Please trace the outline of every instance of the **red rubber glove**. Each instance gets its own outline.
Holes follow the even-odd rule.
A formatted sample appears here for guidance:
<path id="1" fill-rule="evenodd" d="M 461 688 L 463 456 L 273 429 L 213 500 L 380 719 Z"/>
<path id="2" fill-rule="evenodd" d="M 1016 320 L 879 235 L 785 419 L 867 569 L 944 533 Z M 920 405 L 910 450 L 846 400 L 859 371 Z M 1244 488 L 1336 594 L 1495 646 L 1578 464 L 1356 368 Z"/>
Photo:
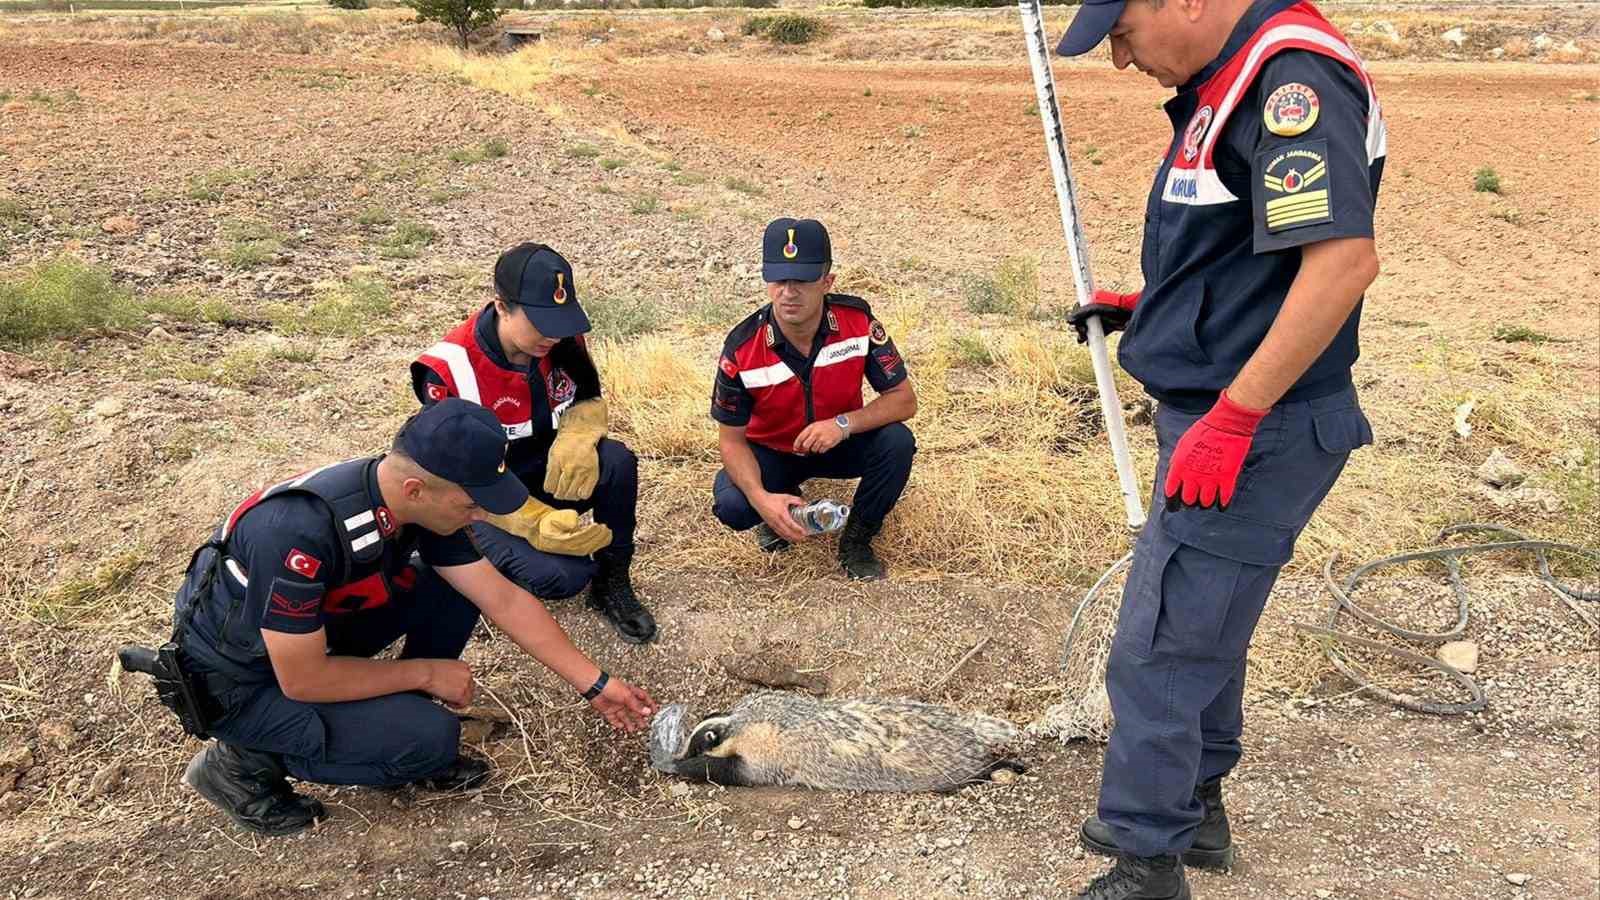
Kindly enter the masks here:
<path id="1" fill-rule="evenodd" d="M 1237 480 L 1259 423 L 1270 410 L 1255 410 L 1232 403 L 1224 390 L 1214 406 L 1181 437 L 1172 455 L 1164 488 L 1170 509 L 1181 499 L 1182 504 L 1210 507 L 1214 501 L 1220 501 L 1219 508 L 1225 508 L 1232 500 Z"/>
<path id="2" fill-rule="evenodd" d="M 1140 297 L 1140 293 L 1119 294 L 1097 288 L 1093 293 L 1091 303 L 1077 306 L 1067 315 L 1067 322 L 1077 330 L 1078 343 L 1087 343 L 1087 321 L 1090 317 L 1100 316 L 1105 334 L 1125 328 Z"/>

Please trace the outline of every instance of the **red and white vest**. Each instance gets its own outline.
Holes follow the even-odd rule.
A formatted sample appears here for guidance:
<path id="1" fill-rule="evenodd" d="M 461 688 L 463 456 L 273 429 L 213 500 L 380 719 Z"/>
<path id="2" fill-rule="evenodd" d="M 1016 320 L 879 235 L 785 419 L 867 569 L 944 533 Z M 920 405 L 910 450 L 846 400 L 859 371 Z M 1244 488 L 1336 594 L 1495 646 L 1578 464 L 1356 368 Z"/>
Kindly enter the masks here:
<path id="1" fill-rule="evenodd" d="M 1293 49 L 1308 50 L 1340 61 L 1357 73 L 1368 92 L 1368 117 L 1366 143 L 1369 163 L 1387 154 L 1386 128 L 1371 79 L 1360 58 L 1334 26 L 1307 2 L 1300 2 L 1270 17 L 1232 58 L 1198 89 L 1199 104 L 1187 127 L 1182 148 L 1176 154 L 1162 194 L 1162 201 L 1197 206 L 1231 203 L 1240 199 L 1225 187 L 1214 166 L 1214 147 L 1228 120 L 1250 88 L 1262 66 L 1274 54 Z"/>
<path id="2" fill-rule="evenodd" d="M 866 303 L 855 296 L 830 294 L 826 300 L 827 333 L 806 378 L 801 378 L 777 352 L 778 335 L 769 308 L 736 329 L 723 355 L 724 373 L 738 379 L 755 400 L 746 431 L 747 440 L 784 452 L 794 452 L 793 441 L 808 424 L 860 409 L 873 318 Z M 728 371 L 730 359 L 734 371 Z"/>
<path id="3" fill-rule="evenodd" d="M 544 422 L 536 423 L 533 417 L 548 415 L 548 432 L 558 428 L 560 414 L 572 405 L 578 391 L 572 376 L 546 356 L 538 359 L 537 371 L 544 386 L 544 402 L 535 406 L 528 373 L 499 367 L 479 346 L 476 338 L 477 324 L 484 311 L 480 310 L 419 356 L 414 365 L 427 366 L 448 385 L 449 394 L 489 408 L 504 426 L 509 440 L 517 441 L 547 430 Z M 584 343 L 582 335 L 575 338 L 581 348 Z"/>

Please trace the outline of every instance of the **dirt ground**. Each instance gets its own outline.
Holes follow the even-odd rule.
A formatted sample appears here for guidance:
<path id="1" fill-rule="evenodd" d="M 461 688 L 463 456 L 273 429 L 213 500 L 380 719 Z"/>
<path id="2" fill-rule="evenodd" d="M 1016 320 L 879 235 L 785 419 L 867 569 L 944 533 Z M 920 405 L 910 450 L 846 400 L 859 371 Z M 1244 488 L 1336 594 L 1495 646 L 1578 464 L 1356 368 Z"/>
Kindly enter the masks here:
<path id="1" fill-rule="evenodd" d="M 829 222 L 847 283 L 975 328 L 1004 327 L 962 311 L 962 284 L 1018 250 L 1038 251 L 1045 285 L 1060 277 L 1060 235 L 1025 64 L 975 45 L 962 60 L 895 54 L 893 41 L 930 44 L 914 31 L 814 52 L 773 50 L 737 36 L 737 15 L 661 24 L 700 35 L 714 21 L 734 39 L 666 50 L 617 39 L 600 16 L 551 17 L 571 59 L 509 96 L 374 41 L 335 56 L 147 36 L 0 30 L 0 190 L 29 211 L 4 244 L 6 268 L 72 252 L 141 293 L 225 299 L 234 311 L 217 322 L 169 315 L 109 336 L 0 348 L 0 600 L 0 890 L 8 897 L 1047 897 L 1068 895 L 1105 865 L 1077 848 L 1076 825 L 1093 810 L 1101 747 L 1084 743 L 1031 745 L 1023 780 L 944 796 L 869 796 L 682 786 L 648 770 L 644 741 L 617 736 L 487 627 L 467 652 L 487 699 L 512 717 L 472 742 L 498 763 L 495 781 L 468 797 L 310 787 L 333 814 L 313 832 L 274 841 L 241 834 L 176 780 L 194 749 L 140 680 L 109 671 L 118 644 L 161 639 L 175 577 L 192 545 L 237 498 L 308 461 L 374 452 L 411 407 L 404 363 L 476 303 L 496 252 L 530 235 L 571 251 L 591 297 L 632 298 L 659 309 L 654 327 L 705 369 L 725 329 L 758 297 L 756 237 L 771 215 L 805 209 Z M 1400 60 L 1373 63 L 1392 134 L 1379 218 L 1384 273 L 1369 297 L 1360 379 L 1380 441 L 1346 477 L 1279 590 L 1257 639 L 1245 760 L 1227 787 L 1242 858 L 1232 875 L 1196 875 L 1195 896 L 1285 898 L 1575 898 L 1600 892 L 1600 660 L 1595 633 L 1516 565 L 1472 570 L 1473 620 L 1490 708 L 1460 719 L 1415 715 L 1357 696 L 1290 627 L 1326 608 L 1314 567 L 1331 547 L 1365 558 L 1425 536 L 1419 525 L 1490 516 L 1544 536 L 1593 537 L 1592 504 L 1497 508 L 1472 489 L 1473 471 L 1492 446 L 1505 446 L 1556 494 L 1570 453 L 1593 473 L 1600 327 L 1592 178 L 1600 135 L 1600 66 Z M 1068 586 L 977 570 L 952 574 L 884 549 L 900 578 L 870 587 L 843 582 L 821 546 L 770 559 L 720 529 L 678 488 L 714 470 L 709 443 L 653 450 L 642 405 L 623 432 L 644 456 L 640 584 L 663 627 L 658 644 L 627 648 L 577 602 L 553 604 L 559 620 L 596 659 L 668 700 L 708 713 L 751 689 L 722 671 L 717 656 L 753 645 L 828 679 L 835 694 L 912 695 L 1030 722 L 1060 696 L 1054 669 L 1075 598 L 1112 557 L 1086 557 Z M 1141 204 L 1168 134 L 1154 83 L 1094 61 L 1057 64 L 1100 282 L 1135 288 Z M 303 307 L 356 278 L 387 285 L 391 312 L 361 334 L 299 334 L 272 323 L 274 305 Z M 268 222 L 278 236 L 267 260 L 243 269 L 227 263 L 228 230 L 242 220 Z M 375 207 L 437 230 L 413 258 L 379 253 L 395 226 L 360 214 Z M 1399 612 L 1425 627 L 1448 625 L 1449 602 L 1436 577 Z M 1450 437 L 1451 413 L 1470 396 L 1481 410 L 1471 440 Z M 1491 164 L 1505 183 L 1501 194 L 1472 192 L 1473 172 Z M 1506 321 L 1533 328 L 1543 343 L 1493 338 Z M 1391 480 L 1406 466 L 1424 473 L 1403 492 Z M 99 570 L 99 590 L 61 592 Z M 468 154 L 498 138 L 505 154 Z M 984 649 L 944 678 L 980 638 Z"/>

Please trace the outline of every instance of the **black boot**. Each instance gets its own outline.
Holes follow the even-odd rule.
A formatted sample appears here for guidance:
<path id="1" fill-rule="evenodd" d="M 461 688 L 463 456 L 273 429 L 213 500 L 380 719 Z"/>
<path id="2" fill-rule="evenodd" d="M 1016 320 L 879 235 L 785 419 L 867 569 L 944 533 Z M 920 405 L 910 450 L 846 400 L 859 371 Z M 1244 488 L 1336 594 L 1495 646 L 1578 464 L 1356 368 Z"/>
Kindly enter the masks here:
<path id="1" fill-rule="evenodd" d="M 444 792 L 465 791 L 476 787 L 487 781 L 492 768 L 487 761 L 462 752 L 454 762 L 444 769 L 425 778 L 416 780 L 416 784 L 429 790 Z"/>
<path id="2" fill-rule="evenodd" d="M 792 545 L 788 540 L 780 536 L 768 525 L 763 521 L 754 528 L 754 537 L 758 548 L 765 552 L 780 552 L 786 550 Z"/>
<path id="3" fill-rule="evenodd" d="M 1221 777 L 1196 787 L 1195 796 L 1204 806 L 1205 816 L 1196 833 L 1193 845 L 1182 854 L 1185 865 L 1201 868 L 1225 870 L 1232 867 L 1234 853 L 1230 827 L 1221 794 Z M 1111 829 L 1100 818 L 1094 817 L 1085 821 L 1080 831 L 1080 842 L 1088 851 L 1116 857 L 1120 852 Z"/>
<path id="4" fill-rule="evenodd" d="M 203 749 L 192 759 L 183 776 L 183 781 L 224 812 L 239 826 L 253 832 L 271 836 L 281 836 L 301 831 L 326 815 L 323 805 L 316 799 L 294 794 L 284 777 L 285 771 L 279 755 L 243 748 L 220 740 Z"/>
<path id="5" fill-rule="evenodd" d="M 1184 869 L 1176 855 L 1138 857 L 1123 855 L 1111 870 L 1097 878 L 1078 896 L 1087 900 L 1191 900 L 1192 896 L 1185 875 Z"/>
<path id="6" fill-rule="evenodd" d="M 882 522 L 870 523 L 859 520 L 852 514 L 843 528 L 838 545 L 839 558 L 848 577 L 853 580 L 880 580 L 886 578 L 886 571 L 869 544 L 880 530 Z"/>
<path id="7" fill-rule="evenodd" d="M 590 586 L 588 605 L 600 612 L 610 621 L 624 641 L 642 645 L 653 639 L 656 633 L 656 624 L 652 615 L 640 602 L 632 586 L 629 571 L 633 555 L 632 548 L 622 549 L 606 548 L 595 555 L 598 568 Z"/>

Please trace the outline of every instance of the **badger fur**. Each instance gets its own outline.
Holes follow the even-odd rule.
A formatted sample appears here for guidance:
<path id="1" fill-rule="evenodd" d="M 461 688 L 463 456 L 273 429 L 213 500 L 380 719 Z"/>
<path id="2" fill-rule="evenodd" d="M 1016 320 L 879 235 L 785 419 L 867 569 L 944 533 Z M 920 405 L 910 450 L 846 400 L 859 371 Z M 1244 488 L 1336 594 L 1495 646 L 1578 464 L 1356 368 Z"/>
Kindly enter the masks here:
<path id="1" fill-rule="evenodd" d="M 685 739 L 681 704 L 662 708 L 653 723 L 652 764 L 661 771 L 695 780 L 730 786 L 799 785 L 820 789 L 861 791 L 944 792 L 990 778 L 997 770 L 1024 771 L 1024 766 L 1007 756 L 1007 747 L 1019 738 L 1019 729 L 1010 722 L 926 703 L 892 699 L 823 699 L 787 692 L 761 692 L 745 697 L 729 710 L 700 720 Z"/>

